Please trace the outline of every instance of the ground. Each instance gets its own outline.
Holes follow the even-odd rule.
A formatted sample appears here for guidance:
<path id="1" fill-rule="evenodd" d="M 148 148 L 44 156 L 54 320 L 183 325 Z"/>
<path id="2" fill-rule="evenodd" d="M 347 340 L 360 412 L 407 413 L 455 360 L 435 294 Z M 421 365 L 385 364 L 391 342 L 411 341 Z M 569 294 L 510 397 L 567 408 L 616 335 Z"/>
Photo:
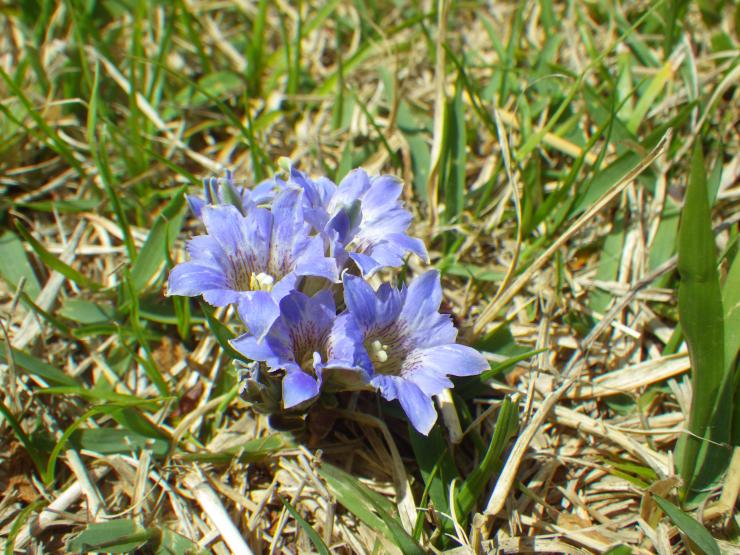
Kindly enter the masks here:
<path id="1" fill-rule="evenodd" d="M 0 382 L 3 394 L 0 425 L 0 531 L 9 552 L 115 551 L 227 553 L 248 547 L 255 553 L 368 553 L 447 552 L 668 553 L 737 551 L 738 525 L 734 512 L 740 480 L 736 418 L 740 264 L 737 255 L 740 212 L 738 5 L 725 0 L 637 2 L 402 2 L 177 2 L 25 0 L 1 6 L 0 61 Z M 401 274 L 406 278 L 434 266 L 443 274 L 444 303 L 460 331 L 460 340 L 481 350 L 492 366 L 480 379 L 457 380 L 455 390 L 437 400 L 441 419 L 428 438 L 412 431 L 399 408 L 370 393 L 339 395 L 316 406 L 305 419 L 283 414 L 268 416 L 243 398 L 225 341 L 241 327 L 235 312 L 164 294 L 169 268 L 186 258 L 185 239 L 204 231 L 183 197 L 200 192 L 200 180 L 231 170 L 242 185 L 251 186 L 279 172 L 281 156 L 312 176 L 326 175 L 337 182 L 355 166 L 403 178 L 405 206 L 415 215 L 411 231 L 428 245 L 430 264 L 410 256 Z M 705 434 L 718 466 L 702 479 L 687 454 Z"/>

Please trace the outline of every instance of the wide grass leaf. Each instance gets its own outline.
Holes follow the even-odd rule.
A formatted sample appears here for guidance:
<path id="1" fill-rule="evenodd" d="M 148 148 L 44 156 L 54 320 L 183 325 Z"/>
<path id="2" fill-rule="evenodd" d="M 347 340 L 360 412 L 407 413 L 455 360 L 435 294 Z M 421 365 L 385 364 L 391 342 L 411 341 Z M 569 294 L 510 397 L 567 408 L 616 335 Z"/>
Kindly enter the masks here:
<path id="1" fill-rule="evenodd" d="M 75 387 L 80 385 L 78 381 L 52 365 L 37 358 L 23 351 L 15 349 L 11 349 L 12 358 L 15 365 L 26 373 L 34 375 L 53 385 Z M 0 360 L 9 363 L 7 359 L 7 348 L 4 342 L 0 341 Z"/>
<path id="2" fill-rule="evenodd" d="M 157 534 L 156 530 L 141 527 L 132 520 L 126 519 L 120 519 L 106 522 L 90 524 L 85 530 L 67 544 L 67 550 L 71 553 L 105 552 L 110 553 L 129 553 L 141 547 Z"/>
<path id="3" fill-rule="evenodd" d="M 36 299 L 40 292 L 40 286 L 34 271 L 23 248 L 22 243 L 14 233 L 7 231 L 0 238 L 0 258 L 3 262 L 0 266 L 0 275 L 8 284 L 11 288 L 16 289 L 22 278 L 25 278 L 24 290 L 32 299 Z"/>
<path id="4" fill-rule="evenodd" d="M 151 229 L 135 263 L 131 270 L 131 278 L 135 289 L 140 292 L 157 276 L 163 267 L 169 247 L 179 233 L 185 214 L 185 205 L 184 188 L 175 193 L 173 197 L 156 219 Z"/>
<path id="5" fill-rule="evenodd" d="M 706 184 L 706 175 L 701 144 L 697 142 L 691 162 L 691 171 L 679 228 L 678 245 L 678 268 L 680 276 L 678 299 L 680 323 L 685 335 L 691 362 L 693 393 L 689 421 L 689 434 L 682 436 L 681 475 L 686 485 L 685 496 L 691 502 L 697 493 L 719 477 L 729 458 L 720 444 L 729 441 L 729 407 L 721 407 L 725 365 L 723 312 L 716 258 L 716 250 L 711 224 L 711 215 Z"/>
<path id="6" fill-rule="evenodd" d="M 495 473 L 499 471 L 503 463 L 502 453 L 517 430 L 518 414 L 517 406 L 506 396 L 499 412 L 496 422 L 493 435 L 483 460 L 470 474 L 464 482 L 457 496 L 458 514 L 462 517 L 470 513 L 476 502 L 484 492 L 486 485 Z"/>
<path id="7" fill-rule="evenodd" d="M 369 489 L 348 473 L 324 462 L 318 470 L 320 476 L 325 480 L 330 490 L 340 504 L 344 506 L 372 529 L 376 531 L 400 548 L 404 554 L 423 555 L 424 551 L 402 527 L 391 502 L 381 495 Z"/>
<path id="8" fill-rule="evenodd" d="M 699 550 L 706 555 L 721 555 L 719 547 L 717 543 L 708 530 L 693 518 L 665 499 L 657 495 L 653 495 L 654 500 L 658 505 L 674 523 L 678 528 L 682 530 Z"/>

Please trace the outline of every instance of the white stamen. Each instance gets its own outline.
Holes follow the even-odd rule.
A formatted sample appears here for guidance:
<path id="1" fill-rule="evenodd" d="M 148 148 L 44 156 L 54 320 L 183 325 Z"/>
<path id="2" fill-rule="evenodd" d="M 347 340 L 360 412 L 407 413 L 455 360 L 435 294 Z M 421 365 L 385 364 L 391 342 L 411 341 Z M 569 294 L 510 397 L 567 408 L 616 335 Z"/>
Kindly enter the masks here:
<path id="1" fill-rule="evenodd" d="M 252 274 L 250 277 L 250 290 L 268 291 L 268 292 L 272 290 L 274 283 L 274 278 L 271 276 L 263 272 L 256 274 Z"/>
<path id="2" fill-rule="evenodd" d="M 380 341 L 376 339 L 370 344 L 371 350 L 370 355 L 373 360 L 380 363 L 384 363 L 388 360 L 387 345 L 383 345 Z"/>

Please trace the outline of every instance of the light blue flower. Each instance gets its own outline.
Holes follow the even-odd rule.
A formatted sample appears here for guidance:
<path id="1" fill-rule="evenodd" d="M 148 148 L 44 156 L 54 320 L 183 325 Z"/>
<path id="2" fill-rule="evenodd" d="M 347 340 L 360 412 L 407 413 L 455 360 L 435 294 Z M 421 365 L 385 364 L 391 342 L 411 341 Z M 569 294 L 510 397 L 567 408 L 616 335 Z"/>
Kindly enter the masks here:
<path id="1" fill-rule="evenodd" d="M 323 238 L 307 236 L 302 212 L 302 193 L 297 190 L 284 190 L 275 197 L 270 210 L 253 205 L 244 215 L 233 205 L 203 205 L 201 215 L 208 233 L 193 238 L 187 243 L 190 260 L 176 266 L 170 273 L 168 283 L 168 295 L 201 296 L 211 305 L 222 306 L 237 303 L 240 316 L 252 333 L 262 336 L 279 315 L 278 301 L 295 288 L 301 276 L 317 276 L 333 282 L 338 281 L 338 271 L 335 258 L 326 257 Z"/>
<path id="2" fill-rule="evenodd" d="M 354 169 L 337 186 L 327 178 L 311 179 L 291 166 L 288 186 L 299 186 L 304 192 L 304 218 L 311 226 L 328 240 L 331 250 L 342 267 L 350 257 L 355 263 L 364 277 L 369 277 L 380 269 L 388 267 L 400 267 L 407 253 L 414 253 L 426 261 L 428 256 L 422 240 L 408 236 L 406 232 L 411 222 L 412 217 L 399 200 L 403 185 L 399 179 L 390 175 L 370 176 L 362 169 Z"/>
<path id="3" fill-rule="evenodd" d="M 453 386 L 447 375 L 462 376 L 476 375 L 489 368 L 485 358 L 473 348 L 454 343 L 458 334 L 449 316 L 439 313 L 442 296 L 439 272 L 429 271 L 412 281 L 408 288 L 397 289 L 383 283 L 376 292 L 364 279 L 344 274 L 344 297 L 348 312 L 358 325 L 367 354 L 369 382 L 387 400 L 398 400 L 414 428 L 424 435 L 428 434 L 437 419 L 437 414 L 431 397 Z"/>
<path id="4" fill-rule="evenodd" d="M 316 398 L 324 385 L 336 388 L 346 388 L 352 383 L 361 387 L 369 378 L 363 368 L 368 365 L 367 356 L 362 345 L 360 332 L 354 320 L 347 314 L 337 315 L 331 290 L 322 290 L 312 297 L 294 290 L 279 302 L 280 314 L 262 339 L 249 332 L 231 341 L 232 346 L 246 357 L 252 360 L 265 362 L 271 371 L 285 370 L 285 375 L 282 382 L 282 398 L 284 408 L 289 409 Z"/>

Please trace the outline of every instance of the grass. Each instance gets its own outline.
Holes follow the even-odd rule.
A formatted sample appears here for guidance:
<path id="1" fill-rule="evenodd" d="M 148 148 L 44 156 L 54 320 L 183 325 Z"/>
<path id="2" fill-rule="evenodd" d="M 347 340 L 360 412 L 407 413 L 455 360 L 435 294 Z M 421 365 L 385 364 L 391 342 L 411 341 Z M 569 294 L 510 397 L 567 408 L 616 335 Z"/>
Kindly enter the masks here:
<path id="1" fill-rule="evenodd" d="M 0 411 L 0 531 L 7 553 L 18 551 L 270 552 L 397 553 L 493 551 L 715 553 L 737 549 L 740 533 L 735 510 L 740 481 L 738 382 L 740 275 L 737 107 L 739 8 L 726 0 L 640 3 L 584 2 L 459 2 L 245 3 L 24 1 L 6 6 L 0 49 L 0 382 L 4 395 Z M 484 376 L 458 380 L 429 439 L 409 429 L 398 408 L 362 395 L 310 414 L 307 423 L 265 416 L 240 398 L 227 340 L 239 328 L 233 313 L 162 295 L 168 269 L 184 258 L 183 239 L 199 232 L 182 195 L 198 188 L 200 179 L 229 168 L 248 184 L 274 174 L 283 155 L 309 173 L 339 179 L 355 166 L 401 176 L 407 185 L 403 197 L 415 216 L 414 233 L 426 241 L 463 340 L 480 348 L 492 362 Z M 403 275 L 420 272 L 418 261 L 410 260 Z"/>

